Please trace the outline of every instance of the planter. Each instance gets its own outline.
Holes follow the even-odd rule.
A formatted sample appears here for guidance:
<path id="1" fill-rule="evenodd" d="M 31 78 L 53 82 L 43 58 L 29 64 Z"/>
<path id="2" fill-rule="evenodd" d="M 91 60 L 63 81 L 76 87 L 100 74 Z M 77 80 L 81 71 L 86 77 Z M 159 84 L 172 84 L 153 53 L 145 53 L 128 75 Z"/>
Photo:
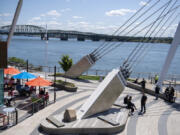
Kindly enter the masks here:
<path id="1" fill-rule="evenodd" d="M 69 92 L 76 92 L 77 91 L 77 87 L 73 87 L 62 85 L 64 84 L 58 84 L 57 82 L 56 87 L 59 88 L 61 90 L 65 90 Z"/>

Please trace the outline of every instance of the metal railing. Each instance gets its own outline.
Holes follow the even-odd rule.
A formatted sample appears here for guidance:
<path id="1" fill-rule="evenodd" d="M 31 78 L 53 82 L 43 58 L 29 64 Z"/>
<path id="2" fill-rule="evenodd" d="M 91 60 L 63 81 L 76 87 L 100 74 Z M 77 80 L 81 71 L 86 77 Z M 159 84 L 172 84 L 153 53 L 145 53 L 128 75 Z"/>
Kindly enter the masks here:
<path id="1" fill-rule="evenodd" d="M 153 72 L 132 72 L 131 76 L 129 77 L 132 78 L 144 78 L 152 81 L 153 83 L 153 80 L 155 76 L 155 75 L 159 75 L 159 73 Z M 30 67 L 29 65 L 29 68 L 28 68 L 30 72 L 37 72 L 37 71 L 49 73 L 54 73 L 54 67 L 46 66 L 36 66 Z M 90 69 L 84 73 L 82 74 L 84 75 L 101 76 L 105 76 L 112 70 L 108 70 L 94 69 Z M 180 81 L 180 74 L 167 74 L 165 80 L 172 80 L 170 81 L 175 82 Z M 57 74 L 58 73 L 62 73 L 64 72 L 62 68 L 60 67 L 56 67 Z M 17 66 L 18 69 L 22 70 L 26 70 L 27 67 L 23 66 Z"/>

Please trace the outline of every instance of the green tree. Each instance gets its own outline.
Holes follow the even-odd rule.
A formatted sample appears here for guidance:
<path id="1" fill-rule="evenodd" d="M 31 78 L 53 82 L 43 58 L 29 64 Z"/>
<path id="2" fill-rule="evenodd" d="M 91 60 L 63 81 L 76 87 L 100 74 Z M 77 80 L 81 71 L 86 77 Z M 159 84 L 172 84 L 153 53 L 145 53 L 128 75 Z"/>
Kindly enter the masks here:
<path id="1" fill-rule="evenodd" d="M 61 66 L 65 73 L 69 70 L 73 63 L 72 59 L 68 57 L 70 56 L 67 55 L 63 55 L 61 59 L 61 61 L 59 61 L 60 66 Z M 66 80 L 65 79 L 65 81 L 66 81 Z"/>

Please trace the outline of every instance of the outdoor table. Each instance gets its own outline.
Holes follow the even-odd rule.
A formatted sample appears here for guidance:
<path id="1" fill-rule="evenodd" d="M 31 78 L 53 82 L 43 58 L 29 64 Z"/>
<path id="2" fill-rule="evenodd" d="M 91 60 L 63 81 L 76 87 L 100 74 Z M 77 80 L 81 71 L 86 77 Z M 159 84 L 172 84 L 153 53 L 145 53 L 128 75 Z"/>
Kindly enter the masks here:
<path id="1" fill-rule="evenodd" d="M 6 107 L 8 108 L 4 108 L 3 110 L 6 114 L 8 117 L 8 126 L 11 126 L 16 122 L 14 121 L 16 116 L 15 115 L 15 108 L 13 107 Z"/>

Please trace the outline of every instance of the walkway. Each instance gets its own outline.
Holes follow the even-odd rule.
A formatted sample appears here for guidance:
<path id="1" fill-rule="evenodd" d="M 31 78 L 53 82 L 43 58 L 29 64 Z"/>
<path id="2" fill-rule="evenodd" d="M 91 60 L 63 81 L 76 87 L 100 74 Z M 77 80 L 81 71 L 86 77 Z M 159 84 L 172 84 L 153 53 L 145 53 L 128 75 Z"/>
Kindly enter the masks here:
<path id="1" fill-rule="evenodd" d="M 133 101 L 136 105 L 138 109 L 133 116 L 129 117 L 125 130 L 117 135 L 159 135 L 179 135 L 180 133 L 179 124 L 180 126 L 180 104 L 169 104 L 160 99 L 155 101 L 153 96 L 148 95 L 147 106 L 147 112 L 144 116 L 138 115 L 138 114 L 140 106 L 140 100 L 141 96 L 140 92 L 138 92 L 132 89 L 128 88 L 126 88 L 126 89 L 120 97 L 119 96 L 118 102 L 123 102 L 123 97 L 128 94 L 132 96 L 133 97 Z M 77 82 L 73 80 L 70 81 L 75 82 L 78 87 L 78 91 L 75 93 L 70 93 L 63 91 L 58 91 L 57 94 L 57 101 L 56 103 L 49 106 L 35 114 L 31 117 L 27 118 L 26 120 L 0 134 L 5 135 L 40 135 L 44 133 L 39 132 L 38 127 L 40 122 L 48 116 L 51 115 L 58 114 L 63 111 L 67 108 L 71 108 L 78 109 L 89 96 L 98 85 L 99 83 L 95 81 L 87 82 Z"/>

